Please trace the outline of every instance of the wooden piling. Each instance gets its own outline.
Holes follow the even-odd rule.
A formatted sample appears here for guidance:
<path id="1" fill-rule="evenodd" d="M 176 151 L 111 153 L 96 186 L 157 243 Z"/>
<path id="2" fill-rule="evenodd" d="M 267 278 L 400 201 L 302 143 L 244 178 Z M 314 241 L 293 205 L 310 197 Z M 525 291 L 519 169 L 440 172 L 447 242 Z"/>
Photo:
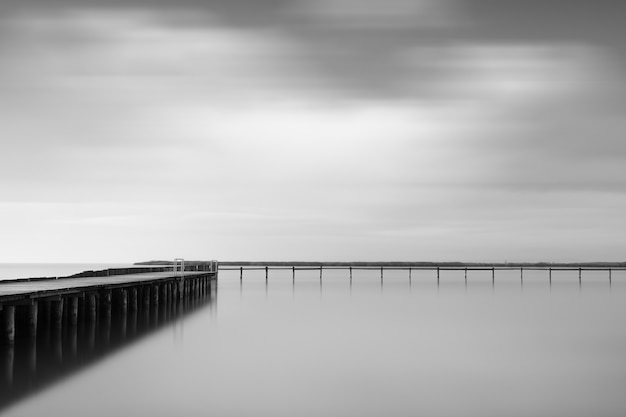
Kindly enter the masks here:
<path id="1" fill-rule="evenodd" d="M 27 336 L 30 341 L 35 341 L 37 336 L 38 314 L 38 302 L 33 300 L 30 305 L 27 306 L 27 325 L 28 327 L 27 332 Z"/>
<path id="2" fill-rule="evenodd" d="M 112 297 L 111 290 L 106 289 L 101 291 L 99 295 L 100 299 L 100 307 L 101 319 L 99 324 L 100 328 L 100 332 L 103 345 L 105 346 L 109 345 L 111 332 L 112 314 Z"/>
<path id="3" fill-rule="evenodd" d="M 89 350 L 93 349 L 95 345 L 96 326 L 97 320 L 97 304 L 96 295 L 93 293 L 87 293 L 86 296 L 85 310 L 86 318 L 85 322 L 86 326 L 86 336 L 87 346 Z"/>
<path id="4" fill-rule="evenodd" d="M 3 317 L 2 326 L 2 344 L 13 345 L 15 340 L 15 306 L 11 305 L 4 305 L 2 312 Z"/>

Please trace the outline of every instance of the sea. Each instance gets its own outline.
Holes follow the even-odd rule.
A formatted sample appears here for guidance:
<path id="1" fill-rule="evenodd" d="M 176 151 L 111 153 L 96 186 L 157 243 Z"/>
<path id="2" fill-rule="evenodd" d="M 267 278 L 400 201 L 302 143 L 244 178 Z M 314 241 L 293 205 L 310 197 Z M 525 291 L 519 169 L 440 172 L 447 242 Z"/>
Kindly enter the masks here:
<path id="1" fill-rule="evenodd" d="M 583 271 L 580 282 L 577 271 L 553 271 L 551 284 L 547 271 L 496 271 L 493 284 L 490 271 L 469 271 L 466 280 L 463 271 L 441 271 L 439 282 L 434 271 L 385 270 L 383 280 L 378 270 L 355 270 L 351 281 L 348 270 L 325 270 L 321 280 L 318 271 L 283 271 L 270 271 L 266 281 L 264 271 L 222 271 L 210 302 L 178 320 L 169 322 L 146 336 L 82 368 L 0 411 L 0 416 L 215 416 L 219 417 L 368 416 L 499 416 L 624 417 L 626 408 L 626 271 L 613 271 L 610 282 L 606 271 Z M 42 275 L 59 275 L 56 266 Z"/>

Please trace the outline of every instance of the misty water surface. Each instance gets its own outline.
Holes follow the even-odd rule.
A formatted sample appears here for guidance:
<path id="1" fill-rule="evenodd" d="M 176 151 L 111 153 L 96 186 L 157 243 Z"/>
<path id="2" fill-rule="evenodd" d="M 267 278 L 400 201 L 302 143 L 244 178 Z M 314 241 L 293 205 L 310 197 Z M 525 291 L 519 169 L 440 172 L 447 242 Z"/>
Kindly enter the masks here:
<path id="1" fill-rule="evenodd" d="M 470 272 L 466 287 L 462 271 L 443 272 L 438 287 L 434 271 L 413 272 L 409 283 L 407 271 L 386 271 L 382 286 L 379 271 L 355 271 L 351 286 L 348 271 L 325 271 L 321 286 L 317 271 L 297 271 L 295 286 L 290 271 L 271 271 L 267 286 L 263 271 L 245 272 L 242 284 L 237 271 L 221 271 L 216 301 L 208 306 L 3 412 L 7 416 L 31 416 L 35 415 L 94 416 L 383 416 L 623 416 L 626 412 L 626 273 L 614 271 L 611 287 L 605 273 L 584 273 L 581 287 L 576 272 L 554 272 L 551 288 L 545 271 L 525 271 L 522 287 L 518 271 L 496 272 L 496 285 L 492 288 L 490 272 Z"/>

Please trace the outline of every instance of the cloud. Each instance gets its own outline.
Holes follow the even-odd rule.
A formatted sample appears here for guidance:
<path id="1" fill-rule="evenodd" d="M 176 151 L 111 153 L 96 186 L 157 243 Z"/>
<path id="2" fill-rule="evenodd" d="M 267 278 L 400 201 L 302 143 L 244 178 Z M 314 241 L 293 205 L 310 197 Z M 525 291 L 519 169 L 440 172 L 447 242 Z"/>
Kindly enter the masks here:
<path id="1" fill-rule="evenodd" d="M 428 42 L 393 51 L 403 67 L 402 94 L 362 95 L 349 89 L 328 92 L 329 78 L 341 84 L 342 76 L 330 77 L 319 65 L 306 66 L 309 44 L 281 29 L 227 27 L 219 18 L 204 18 L 205 25 L 175 26 L 157 11 L 64 11 L 46 15 L 22 15 L 14 20 L 1 48 L 0 113 L 1 152 L 7 157 L 0 168 L 3 201 L 12 203 L 0 208 L 5 219 L 14 219 L 10 235 L 21 242 L 12 253 L 16 256 L 28 247 L 28 237 L 18 237 L 21 224 L 31 224 L 27 236 L 42 235 L 41 254 L 49 242 L 66 239 L 72 248 L 92 234 L 114 242 L 122 232 L 137 234 L 119 250 L 170 255 L 167 243 L 146 242 L 159 235 L 177 238 L 195 255 L 211 235 L 217 243 L 208 245 L 232 258 L 242 246 L 268 257 L 349 256 L 361 258 L 385 245 L 394 248 L 387 256 L 407 258 L 418 249 L 434 256 L 452 245 L 457 253 L 478 256 L 471 239 L 484 239 L 484 248 L 503 254 L 498 241 L 516 233 L 524 234 L 528 246 L 541 230 L 570 235 L 567 228 L 617 239 L 611 228 L 621 226 L 620 218 L 602 204 L 623 207 L 621 172 L 624 157 L 620 70 L 608 51 L 583 43 L 526 43 L 447 41 L 435 47 Z M 582 212 L 575 210 L 577 199 L 588 199 L 592 190 L 599 201 Z M 332 53 L 343 54 L 351 43 L 347 41 Z M 557 248 L 558 239 L 537 248 Z M 601 215 L 616 222 L 589 221 Z M 545 191 L 558 194 L 560 198 L 545 198 Z"/>

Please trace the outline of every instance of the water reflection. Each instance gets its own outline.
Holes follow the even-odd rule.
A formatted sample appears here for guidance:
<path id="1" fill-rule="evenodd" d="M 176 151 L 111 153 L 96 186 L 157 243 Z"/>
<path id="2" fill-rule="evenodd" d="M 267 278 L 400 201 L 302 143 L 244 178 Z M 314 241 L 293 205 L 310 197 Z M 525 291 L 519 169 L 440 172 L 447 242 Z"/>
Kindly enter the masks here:
<path id="1" fill-rule="evenodd" d="M 216 297 L 216 281 L 196 279 L 180 284 L 180 293 L 175 282 L 144 285 L 128 288 L 89 292 L 74 296 L 61 296 L 25 302 L 21 305 L 4 305 L 0 314 L 3 324 L 14 320 L 15 333 L 13 343 L 0 343 L 0 411 L 9 405 L 125 347 L 151 333 L 169 325 L 178 325 L 183 317 L 199 309 L 214 305 Z"/>

